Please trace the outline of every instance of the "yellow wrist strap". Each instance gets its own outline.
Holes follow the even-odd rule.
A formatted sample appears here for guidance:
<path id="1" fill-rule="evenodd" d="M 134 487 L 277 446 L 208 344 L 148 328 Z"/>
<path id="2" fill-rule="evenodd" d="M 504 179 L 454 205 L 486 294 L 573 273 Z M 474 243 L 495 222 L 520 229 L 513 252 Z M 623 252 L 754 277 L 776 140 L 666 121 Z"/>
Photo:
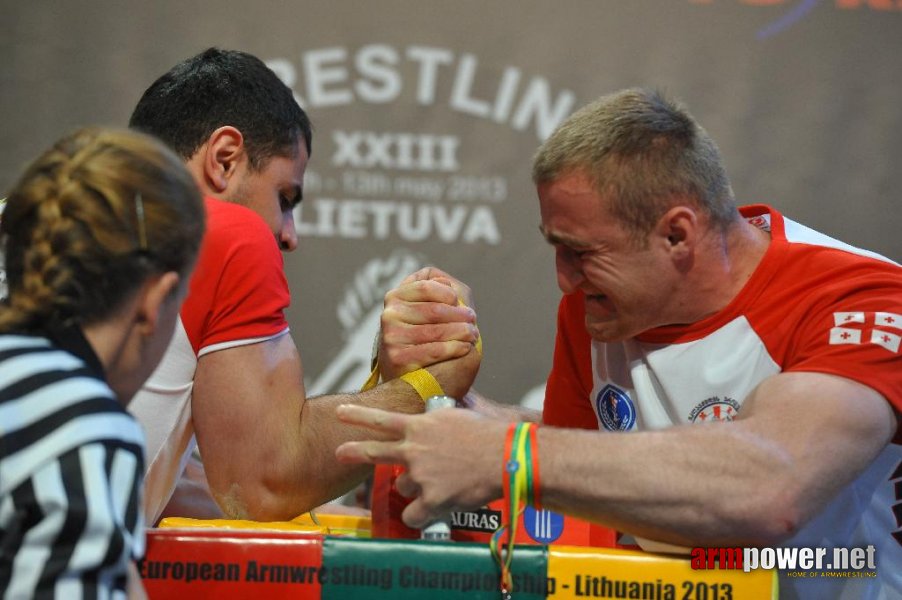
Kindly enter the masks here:
<path id="1" fill-rule="evenodd" d="M 374 364 L 372 371 L 366 382 L 362 385 L 361 391 L 365 391 L 369 390 L 373 388 L 378 384 L 379 376 L 378 362 L 373 360 Z"/>
<path id="2" fill-rule="evenodd" d="M 439 383 L 431 373 L 421 368 L 403 375 L 399 378 L 412 386 L 424 402 L 429 398 L 433 396 L 443 396 L 444 392 Z"/>

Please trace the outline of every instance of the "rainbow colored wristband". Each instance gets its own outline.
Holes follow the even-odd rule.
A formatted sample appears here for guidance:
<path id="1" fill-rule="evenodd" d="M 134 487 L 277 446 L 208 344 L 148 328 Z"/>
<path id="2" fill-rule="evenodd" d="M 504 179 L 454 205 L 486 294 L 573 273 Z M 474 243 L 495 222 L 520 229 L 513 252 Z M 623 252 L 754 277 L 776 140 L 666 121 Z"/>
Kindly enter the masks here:
<path id="1" fill-rule="evenodd" d="M 513 583 L 510 569 L 512 562 L 518 521 L 526 504 L 539 508 L 539 473 L 538 464 L 537 423 L 510 423 L 506 434 L 502 477 L 502 484 L 507 521 L 494 532 L 490 540 L 490 551 L 500 568 L 500 588 L 503 596 L 509 596 L 512 592 Z M 507 532 L 507 548 L 503 549 L 502 535 Z"/>

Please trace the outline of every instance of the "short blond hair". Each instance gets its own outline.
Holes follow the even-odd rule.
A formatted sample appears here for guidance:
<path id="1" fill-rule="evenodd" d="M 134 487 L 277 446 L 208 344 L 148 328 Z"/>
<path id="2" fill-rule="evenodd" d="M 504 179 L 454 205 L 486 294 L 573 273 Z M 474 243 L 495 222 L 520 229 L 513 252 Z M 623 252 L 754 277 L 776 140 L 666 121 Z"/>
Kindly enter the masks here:
<path id="1" fill-rule="evenodd" d="M 535 184 L 548 183 L 576 171 L 588 176 L 601 196 L 609 199 L 612 213 L 636 235 L 647 234 L 678 197 L 692 199 L 709 217 L 711 222 L 725 228 L 739 217 L 731 187 L 717 145 L 682 105 L 656 91 L 634 88 L 604 96 L 574 113 L 541 145 L 534 158 L 532 175 Z"/>

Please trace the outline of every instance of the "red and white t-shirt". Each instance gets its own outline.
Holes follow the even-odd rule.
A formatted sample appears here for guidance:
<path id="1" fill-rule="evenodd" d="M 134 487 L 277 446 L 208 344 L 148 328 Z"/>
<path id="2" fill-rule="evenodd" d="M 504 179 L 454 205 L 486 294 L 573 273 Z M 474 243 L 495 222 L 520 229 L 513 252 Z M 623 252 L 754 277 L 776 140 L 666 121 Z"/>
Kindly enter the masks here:
<path id="1" fill-rule="evenodd" d="M 583 294 L 565 295 L 560 302 L 553 368 L 547 383 L 543 420 L 548 425 L 617 431 L 658 429 L 684 423 L 732 419 L 750 392 L 763 380 L 780 372 L 799 371 L 828 373 L 855 380 L 878 391 L 902 414 L 902 267 L 882 257 L 842 243 L 796 223 L 763 205 L 742 208 L 743 217 L 771 234 L 771 245 L 751 278 L 733 301 L 717 314 L 689 326 L 670 326 L 653 329 L 625 342 L 608 344 L 591 340 L 586 330 Z M 902 514 L 894 517 L 893 506 L 900 502 L 893 485 L 902 489 L 902 445 L 890 444 L 869 468 L 786 546 L 877 546 L 878 579 L 832 580 L 833 585 L 888 585 L 902 594 Z"/>
<path id="2" fill-rule="evenodd" d="M 245 206 L 206 197 L 207 229 L 173 338 L 159 366 L 131 402 L 129 408 L 144 428 L 147 435 L 147 467 L 145 495 L 147 523 L 154 523 L 166 505 L 195 443 L 190 401 L 198 358 L 211 352 L 272 339 L 289 332 L 284 312 L 290 301 L 288 284 L 284 274 L 282 254 L 272 232 L 260 216 Z"/>

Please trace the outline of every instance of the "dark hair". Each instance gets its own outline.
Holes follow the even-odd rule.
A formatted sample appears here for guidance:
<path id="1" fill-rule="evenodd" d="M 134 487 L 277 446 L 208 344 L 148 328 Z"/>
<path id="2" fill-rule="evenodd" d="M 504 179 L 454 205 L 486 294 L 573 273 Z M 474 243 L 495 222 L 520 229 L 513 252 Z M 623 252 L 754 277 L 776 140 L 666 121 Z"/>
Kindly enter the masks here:
<path id="1" fill-rule="evenodd" d="M 134 131 L 92 128 L 79 130 L 61 139 L 28 167 L 8 197 L 0 226 L 0 237 L 5 255 L 9 294 L 0 312 L 0 330 L 92 324 L 106 319 L 152 274 L 173 271 L 186 275 L 194 263 L 204 231 L 205 215 L 200 193 L 180 158 L 158 140 Z"/>
<path id="2" fill-rule="evenodd" d="M 693 199 L 716 225 L 724 229 L 739 218 L 732 190 L 717 146 L 707 133 L 681 104 L 656 91 L 641 89 L 626 89 L 600 98 L 571 115 L 540 147 L 533 161 L 533 179 L 536 184 L 547 183 L 574 172 L 583 172 L 593 181 L 599 194 L 610 199 L 611 212 L 638 237 L 648 232 L 678 197 Z"/>
<path id="3" fill-rule="evenodd" d="M 289 88 L 259 59 L 245 52 L 211 48 L 178 64 L 158 79 L 144 92 L 129 121 L 129 126 L 160 138 L 186 160 L 191 158 L 215 130 L 226 125 L 234 126 L 242 133 L 250 166 L 259 171 L 272 156 L 289 156 L 302 135 L 309 156 L 312 149 L 312 133 L 310 120 L 298 104 Z"/>

